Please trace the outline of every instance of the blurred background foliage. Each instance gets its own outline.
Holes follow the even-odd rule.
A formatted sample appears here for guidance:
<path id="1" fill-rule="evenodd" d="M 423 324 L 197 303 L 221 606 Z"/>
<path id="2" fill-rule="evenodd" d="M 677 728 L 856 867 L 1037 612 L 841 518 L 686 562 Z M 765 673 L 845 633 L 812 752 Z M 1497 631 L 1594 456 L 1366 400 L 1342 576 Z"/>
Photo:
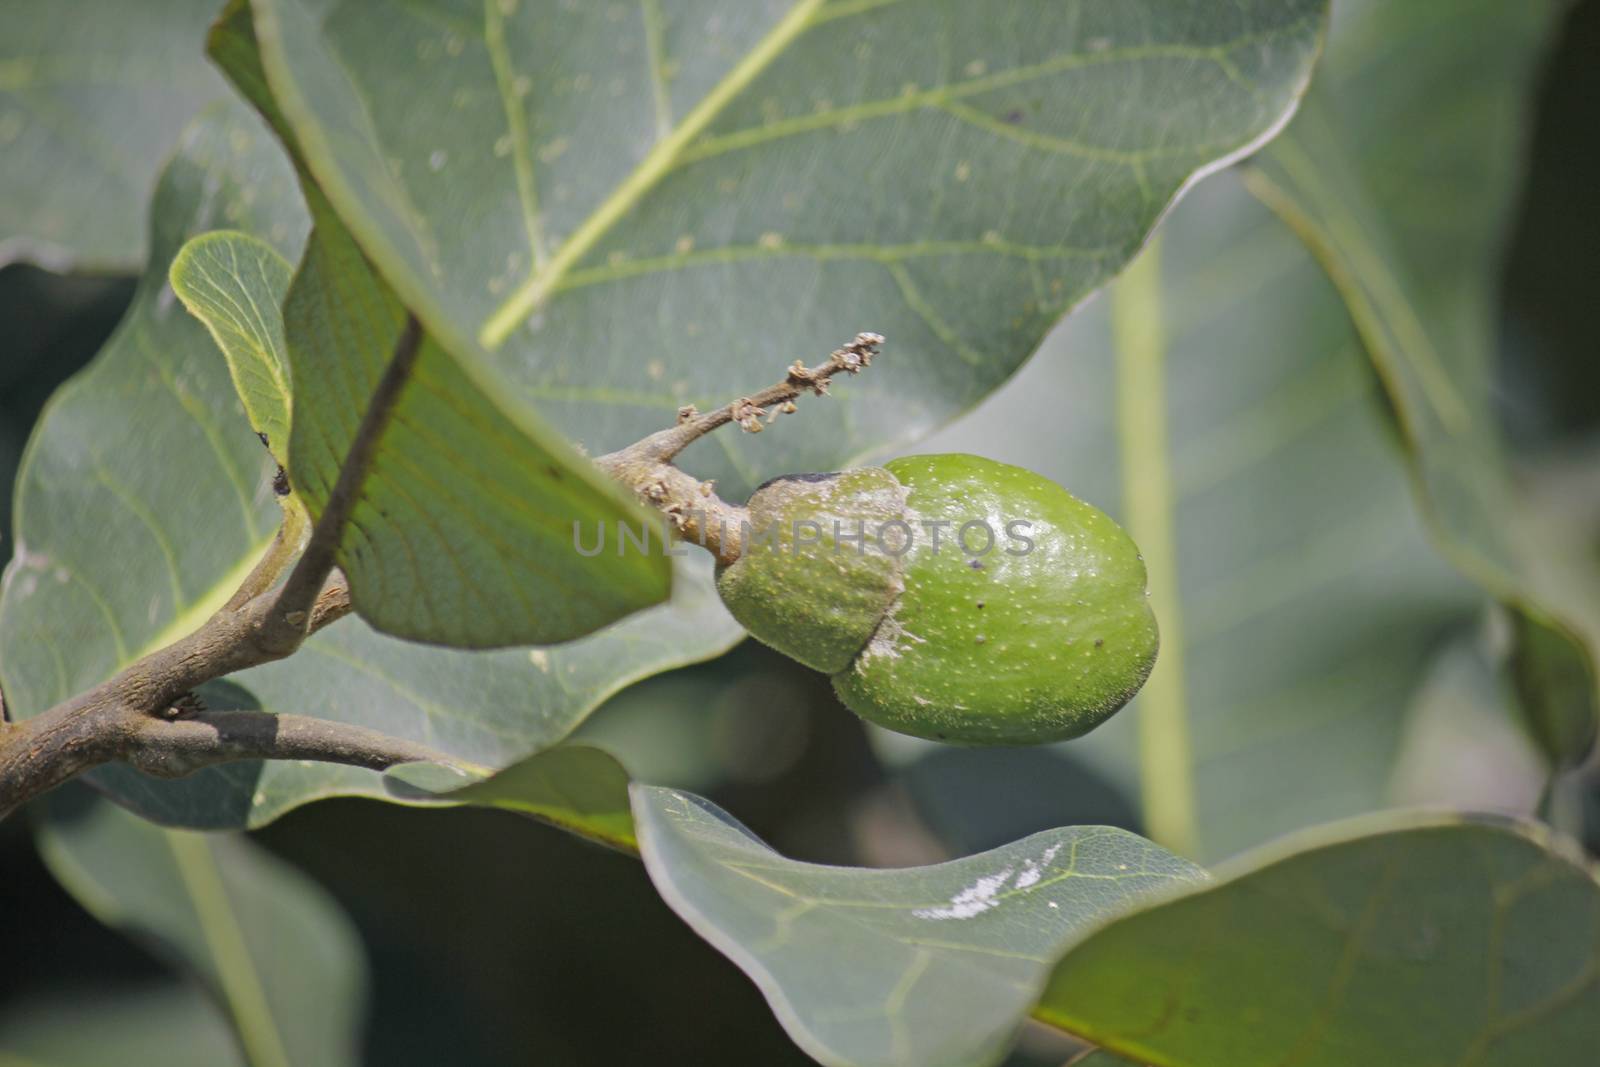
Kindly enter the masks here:
<path id="1" fill-rule="evenodd" d="M 347 910 L 363 936 L 373 973 L 365 1052 L 368 1063 L 805 1063 L 746 978 L 671 914 L 634 861 L 508 814 L 482 811 L 427 812 L 357 801 L 331 801 L 300 809 L 255 837 L 322 883 Z M 614 750 L 639 780 L 697 790 L 726 806 L 782 853 L 817 861 L 874 865 L 923 863 L 985 849 L 1052 826 L 1098 822 L 1139 830 L 1136 800 L 1122 783 L 1070 750 L 939 750 L 904 762 L 880 760 L 861 722 L 838 706 L 825 679 L 748 641 L 719 661 L 662 676 L 626 690 L 595 714 L 578 736 Z M 1531 131 L 1533 151 L 1503 283 L 1497 406 L 1529 483 L 1600 526 L 1600 379 L 1591 309 L 1600 265 L 1600 141 L 1585 135 L 1600 92 L 1600 0 L 1574 6 L 1544 73 Z M 236 1055 L 220 1015 L 203 1009 L 201 989 L 89 915 L 58 886 L 39 859 L 25 819 L 0 824 L 0 1066 L 225 1062 Z M 0 269 L 0 558 L 10 556 L 10 482 L 30 427 L 53 389 L 87 361 L 113 329 L 133 290 L 124 277 L 60 276 L 20 265 Z M 1459 803 L 1525 808 L 1519 784 L 1532 777 L 1494 709 L 1450 718 L 1462 743 L 1401 766 L 1419 796 L 1438 798 L 1443 780 Z M 1429 683 L 1435 700 L 1484 690 L 1472 664 L 1442 654 Z M 1052 1036 L 1030 1030 L 1013 1064 L 1062 1063 L 1072 1048 Z M 1589 827 L 1600 826 L 1600 790 L 1588 789 Z"/>

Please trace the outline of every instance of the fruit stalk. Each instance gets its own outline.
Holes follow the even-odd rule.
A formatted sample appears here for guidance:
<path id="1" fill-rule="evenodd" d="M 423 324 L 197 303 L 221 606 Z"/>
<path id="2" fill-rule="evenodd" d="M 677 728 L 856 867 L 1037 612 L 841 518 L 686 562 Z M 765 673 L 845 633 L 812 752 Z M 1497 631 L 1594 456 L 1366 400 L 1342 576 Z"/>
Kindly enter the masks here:
<path id="1" fill-rule="evenodd" d="M 869 365 L 885 339 L 875 332 L 861 332 L 849 343 L 833 351 L 825 362 L 811 369 L 798 361 L 791 365 L 783 381 L 702 414 L 692 404 L 679 409 L 677 425 L 658 432 L 620 450 L 599 457 L 594 461 L 611 477 L 632 489 L 646 505 L 667 515 L 683 538 L 707 548 L 723 566 L 736 561 L 741 553 L 741 530 L 748 521 L 748 512 L 717 497 L 713 481 L 702 481 L 674 466 L 674 459 L 691 443 L 726 424 L 737 423 L 745 432 L 759 433 L 765 424 L 796 410 L 795 402 L 808 391 L 817 396 L 827 395 L 829 380 L 839 373 L 856 374 Z"/>

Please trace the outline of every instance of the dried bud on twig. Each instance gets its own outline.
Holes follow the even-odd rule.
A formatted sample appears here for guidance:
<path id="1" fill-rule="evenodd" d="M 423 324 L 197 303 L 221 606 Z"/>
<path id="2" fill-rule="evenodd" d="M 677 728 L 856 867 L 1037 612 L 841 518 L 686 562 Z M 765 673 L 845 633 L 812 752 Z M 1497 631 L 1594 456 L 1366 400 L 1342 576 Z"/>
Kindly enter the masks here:
<path id="1" fill-rule="evenodd" d="M 732 417 L 746 432 L 758 433 L 762 430 L 761 418 L 765 413 L 764 409 L 751 401 L 750 397 L 742 397 L 732 406 Z"/>

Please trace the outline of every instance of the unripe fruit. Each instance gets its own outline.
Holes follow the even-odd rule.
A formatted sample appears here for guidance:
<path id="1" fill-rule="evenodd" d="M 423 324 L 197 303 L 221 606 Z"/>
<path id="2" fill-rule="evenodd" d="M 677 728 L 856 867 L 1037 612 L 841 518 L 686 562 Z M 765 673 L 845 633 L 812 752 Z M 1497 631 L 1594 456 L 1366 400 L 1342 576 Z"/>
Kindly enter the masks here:
<path id="1" fill-rule="evenodd" d="M 746 537 L 741 558 L 718 571 L 718 588 L 731 613 L 758 639 L 832 676 L 838 695 L 857 715 L 890 729 L 924 738 L 972 744 L 1034 744 L 1081 736 L 1122 707 L 1142 685 L 1155 661 L 1159 635 L 1147 600 L 1145 567 L 1135 545 L 1110 517 L 1028 470 L 969 455 L 930 455 L 834 474 L 780 478 L 760 488 L 749 503 L 752 537 Z"/>

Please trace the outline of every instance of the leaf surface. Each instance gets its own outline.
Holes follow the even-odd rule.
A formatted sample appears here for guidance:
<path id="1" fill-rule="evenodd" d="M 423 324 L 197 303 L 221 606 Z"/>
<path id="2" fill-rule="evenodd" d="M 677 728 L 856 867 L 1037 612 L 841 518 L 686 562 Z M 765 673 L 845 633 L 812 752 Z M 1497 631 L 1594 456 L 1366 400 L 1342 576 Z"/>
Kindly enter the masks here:
<path id="1" fill-rule="evenodd" d="M 604 6 L 535 1 L 460 6 L 429 0 L 383 8 L 319 0 L 256 0 L 254 11 L 267 80 L 312 172 L 379 271 L 488 392 L 534 405 L 567 435 L 601 452 L 657 429 L 683 403 L 706 407 L 766 383 L 795 358 L 813 362 L 862 328 L 887 333 L 893 354 L 845 396 L 748 444 L 727 437 L 697 449 L 691 465 L 735 495 L 775 473 L 822 469 L 925 432 L 1005 380 L 1061 315 L 1125 264 L 1169 202 L 1194 175 L 1250 149 L 1282 123 L 1306 82 L 1326 8 L 1320 0 L 1101 4 L 727 0 Z"/>
<path id="2" fill-rule="evenodd" d="M 1308 1067 L 1579 1063 L 1600 1043 L 1600 890 L 1593 871 L 1537 826 L 1434 818 L 1379 821 L 1279 846 L 1244 863 L 1241 873 L 1111 922 L 1072 949 L 1054 972 L 1037 1014 L 1131 1058 L 1161 1067 L 1234 1067 L 1246 1063 L 1293 1063 Z"/>
<path id="3" fill-rule="evenodd" d="M 1520 111 L 1552 24 L 1567 5 L 1556 0 L 1511 6 L 1475 0 L 1449 11 L 1450 34 L 1433 32 L 1443 14 L 1393 5 L 1353 4 L 1331 50 L 1326 76 L 1303 113 L 1246 175 L 1251 189 L 1298 233 L 1336 284 L 1395 412 L 1422 505 L 1441 547 L 1464 571 L 1518 611 L 1525 700 L 1546 752 L 1556 765 L 1580 762 L 1592 744 L 1599 707 L 1595 662 L 1600 653 L 1599 573 L 1588 545 L 1578 545 L 1513 482 L 1492 400 L 1500 262 L 1525 154 Z M 1412 42 L 1403 64 L 1392 59 L 1392 41 L 1402 33 Z M 1463 99 L 1455 72 L 1468 67 L 1478 72 Z M 1586 693 L 1579 701 L 1564 680 L 1575 674 Z M 1425 127 L 1433 132 L 1422 142 L 1405 132 Z"/>
<path id="4" fill-rule="evenodd" d="M 280 465 L 286 463 L 291 411 L 291 377 L 281 311 L 294 269 L 269 243 L 241 232 L 216 231 L 200 235 L 185 244 L 173 261 L 169 276 L 171 287 L 188 310 L 205 324 L 227 361 L 230 376 L 252 428 L 267 438 L 269 448 Z"/>
<path id="5" fill-rule="evenodd" d="M 53 0 L 10 0 L 0 7 L 0 264 L 26 259 L 51 269 L 138 270 L 147 248 L 146 207 L 159 172 L 187 122 L 206 104 L 226 94 L 225 86 L 200 54 L 206 25 L 215 11 L 215 0 L 165 0 L 157 4 L 132 4 L 119 0 L 78 0 L 67 15 Z"/>
<path id="6" fill-rule="evenodd" d="M 55 877 L 99 920 L 151 945 L 169 961 L 191 970 L 224 1006 L 251 1067 L 287 1067 L 300 1063 L 356 1064 L 366 996 L 365 960 L 357 933 L 332 898 L 302 874 L 241 837 L 166 831 L 130 814 L 76 784 L 56 792 L 44 803 L 37 836 L 42 854 Z"/>
<path id="7" fill-rule="evenodd" d="M 829 1065 L 919 1064 L 929 1067 L 994 1063 L 1004 1054 L 1055 955 L 1092 925 L 1133 905 L 1143 894 L 1201 881 L 1203 871 L 1132 834 L 1106 827 L 1080 827 L 1042 832 L 990 852 L 929 867 L 891 870 L 828 867 L 789 860 L 774 852 L 711 803 L 686 792 L 635 785 L 632 809 L 646 866 L 661 895 L 694 929 L 731 958 L 757 983 L 790 1035 L 812 1056 Z"/>

